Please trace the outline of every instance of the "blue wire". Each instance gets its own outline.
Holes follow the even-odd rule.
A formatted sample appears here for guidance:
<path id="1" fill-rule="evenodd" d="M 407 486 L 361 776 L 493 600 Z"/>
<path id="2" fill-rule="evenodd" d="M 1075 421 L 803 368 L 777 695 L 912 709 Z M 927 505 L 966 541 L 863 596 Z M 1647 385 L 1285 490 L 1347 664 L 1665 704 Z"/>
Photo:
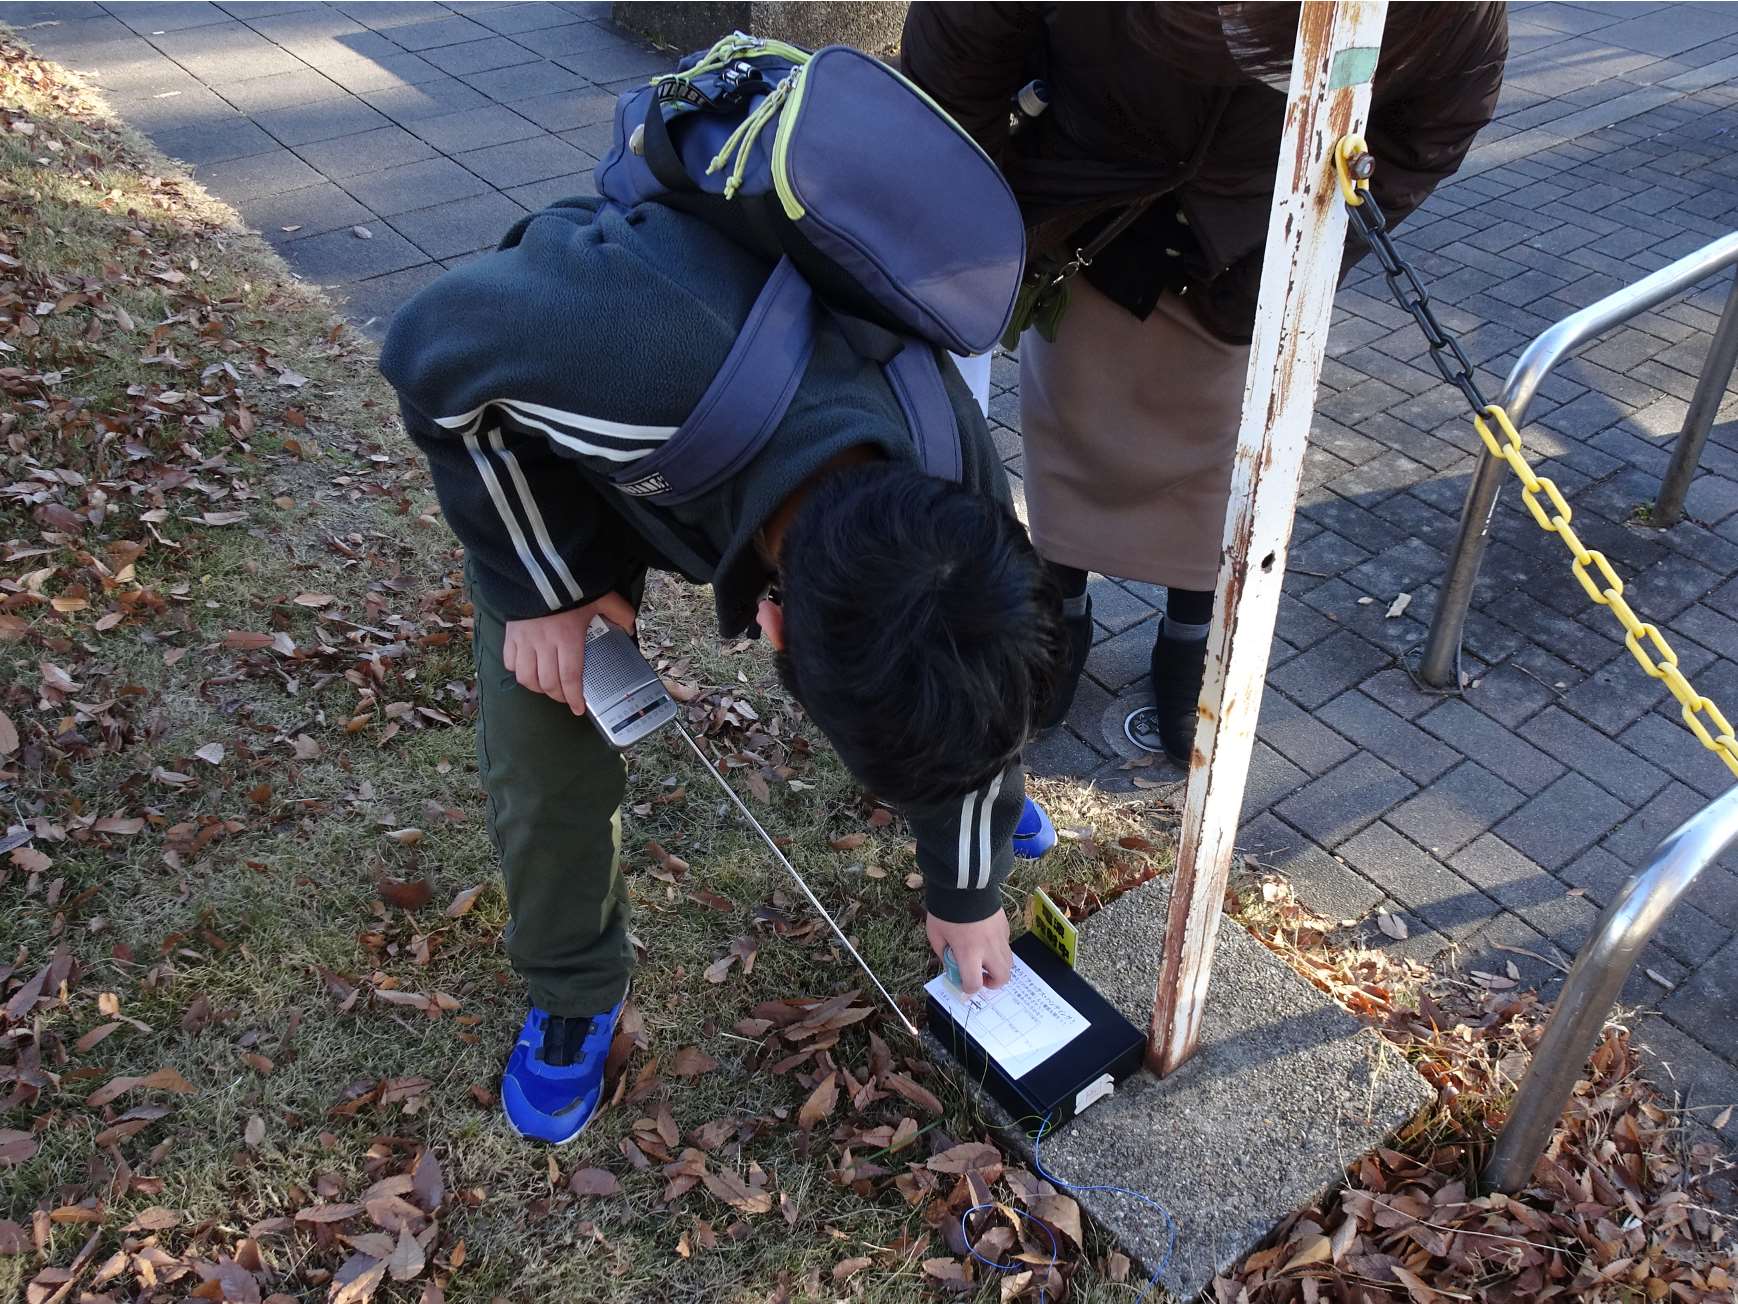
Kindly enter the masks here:
<path id="1" fill-rule="evenodd" d="M 1034 1140 L 1033 1164 L 1039 1176 L 1061 1189 L 1078 1193 L 1107 1193 L 1124 1195 L 1158 1211 L 1164 1220 L 1167 1230 L 1167 1248 L 1136 1303 L 1142 1304 L 1158 1285 L 1175 1253 L 1178 1231 L 1174 1218 L 1162 1203 L 1137 1191 L 1110 1185 L 1076 1185 L 1059 1178 L 1044 1167 L 1041 1157 L 1041 1144 L 1050 1127 L 1051 1116 L 1047 1113 Z M 998 1263 L 979 1253 L 973 1244 L 967 1221 L 974 1214 L 999 1207 L 995 1202 L 975 1204 L 960 1215 L 961 1232 L 971 1256 L 986 1267 L 1003 1272 L 1020 1271 L 1031 1265 L 1019 1263 Z M 1049 1267 L 1059 1263 L 1059 1247 L 1055 1233 L 1049 1226 L 1023 1210 L 1013 1210 L 1018 1216 L 1041 1227 L 1050 1239 L 1051 1253 Z M 1046 1296 L 1041 1287 L 1039 1298 L 1041 1304 L 1045 1304 Z"/>

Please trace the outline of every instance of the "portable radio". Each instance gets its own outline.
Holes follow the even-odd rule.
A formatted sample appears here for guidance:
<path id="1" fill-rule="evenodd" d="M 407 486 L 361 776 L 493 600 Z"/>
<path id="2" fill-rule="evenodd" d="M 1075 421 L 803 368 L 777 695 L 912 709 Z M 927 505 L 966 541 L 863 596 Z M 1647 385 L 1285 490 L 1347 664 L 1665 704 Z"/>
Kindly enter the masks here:
<path id="1" fill-rule="evenodd" d="M 601 632 L 591 634 L 585 642 L 582 689 L 586 712 L 607 742 L 617 749 L 626 749 L 676 718 L 678 710 L 659 677 L 640 652 L 632 637 L 620 628 L 606 625 Z"/>

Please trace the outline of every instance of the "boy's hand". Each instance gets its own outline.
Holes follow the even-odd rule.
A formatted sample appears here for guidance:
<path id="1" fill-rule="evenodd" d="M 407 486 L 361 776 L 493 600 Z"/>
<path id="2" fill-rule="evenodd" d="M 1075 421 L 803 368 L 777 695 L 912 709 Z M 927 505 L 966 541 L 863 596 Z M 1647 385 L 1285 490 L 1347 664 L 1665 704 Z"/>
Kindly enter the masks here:
<path id="1" fill-rule="evenodd" d="M 945 946 L 951 948 L 961 974 L 961 990 L 969 997 L 986 985 L 993 989 L 1004 986 L 1010 978 L 1012 958 L 1009 936 L 1010 926 L 1005 911 L 999 911 L 988 918 L 972 923 L 951 923 L 931 915 L 927 917 L 926 931 L 932 949 L 939 958 Z"/>
<path id="2" fill-rule="evenodd" d="M 613 591 L 584 606 L 549 616 L 506 622 L 502 661 L 507 672 L 514 674 L 520 685 L 569 706 L 575 716 L 584 714 L 582 683 L 585 636 L 594 615 L 631 632 L 635 622 L 635 609 L 622 597 Z"/>

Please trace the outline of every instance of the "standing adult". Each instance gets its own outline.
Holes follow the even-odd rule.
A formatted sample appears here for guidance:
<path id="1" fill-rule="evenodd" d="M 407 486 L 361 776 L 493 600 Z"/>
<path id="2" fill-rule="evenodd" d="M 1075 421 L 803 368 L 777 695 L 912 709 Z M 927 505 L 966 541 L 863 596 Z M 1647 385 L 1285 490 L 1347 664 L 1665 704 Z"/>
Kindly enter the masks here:
<path id="1" fill-rule="evenodd" d="M 1004 169 L 1026 216 L 1035 267 L 1085 263 L 1020 342 L 1022 435 L 1031 537 L 1063 585 L 1075 683 L 1092 642 L 1088 571 L 1164 585 L 1168 594 L 1150 663 L 1163 748 L 1183 765 L 1191 753 L 1294 40 L 1301 6 L 1294 3 L 913 3 L 905 23 L 902 57 L 906 73 L 949 111 Z M 1390 6 L 1365 137 L 1378 165 L 1371 187 L 1391 222 L 1402 220 L 1456 169 L 1496 106 L 1508 46 L 1505 6 L 1485 1 Z M 1046 86 L 1048 107 L 1010 134 L 1010 103 L 1035 78 Z M 1062 694 L 1048 724 L 1061 721 L 1073 696 Z M 1353 236 L 1345 269 L 1365 251 Z"/>

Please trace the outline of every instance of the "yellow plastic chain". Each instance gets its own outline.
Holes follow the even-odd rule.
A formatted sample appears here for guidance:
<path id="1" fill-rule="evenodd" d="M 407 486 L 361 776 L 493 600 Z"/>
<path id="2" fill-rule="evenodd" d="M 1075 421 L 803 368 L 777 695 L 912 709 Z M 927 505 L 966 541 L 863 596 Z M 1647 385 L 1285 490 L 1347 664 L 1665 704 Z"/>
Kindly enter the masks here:
<path id="1" fill-rule="evenodd" d="M 1572 527 L 1572 509 L 1551 479 L 1537 475 L 1524 451 L 1519 433 L 1501 405 L 1488 403 L 1480 413 L 1472 397 L 1477 391 L 1468 366 L 1457 349 L 1466 373 L 1459 378 L 1473 408 L 1474 427 L 1490 454 L 1506 463 L 1522 482 L 1522 498 L 1540 529 L 1560 537 L 1573 555 L 1572 572 L 1592 601 L 1609 609 L 1624 629 L 1626 647 L 1648 676 L 1663 681 L 1681 706 L 1683 721 L 1704 747 L 1715 752 L 1733 773 L 1738 776 L 1738 742 L 1731 723 L 1712 700 L 1698 693 L 1678 667 L 1678 656 L 1657 627 L 1640 619 L 1624 598 L 1624 584 L 1602 552 L 1586 548 Z M 1361 136 L 1347 135 L 1337 142 L 1333 155 L 1336 178 L 1343 199 L 1350 209 L 1363 208 L 1370 168 L 1367 146 Z M 1378 211 L 1373 228 L 1388 258 L 1399 260 Z M 1444 334 L 1421 300 L 1418 306 L 1440 334 Z M 1486 417 L 1494 421 L 1503 438 L 1493 433 Z M 1589 571 L 1590 566 L 1598 571 L 1597 579 Z M 1541 492 L 1550 508 L 1540 502 Z"/>
<path id="2" fill-rule="evenodd" d="M 1591 600 L 1609 609 L 1625 630 L 1625 645 L 1648 676 L 1663 681 L 1681 706 L 1684 723 L 1706 748 L 1715 751 L 1733 773 L 1738 776 L 1738 742 L 1731 723 L 1712 700 L 1698 693 L 1678 667 L 1678 657 L 1658 627 L 1639 618 L 1624 597 L 1624 584 L 1602 552 L 1586 548 L 1571 525 L 1572 509 L 1551 479 L 1537 475 L 1523 449 L 1520 435 L 1501 406 L 1493 403 L 1473 419 L 1476 431 L 1491 454 L 1505 462 L 1522 483 L 1522 499 L 1541 530 L 1558 535 L 1573 555 L 1572 571 Z M 1491 417 L 1502 434 L 1500 441 L 1484 417 Z M 1549 503 L 1549 509 L 1539 501 L 1541 492 Z M 1588 572 L 1590 565 L 1599 572 L 1597 579 Z M 1659 659 L 1654 658 L 1645 644 L 1651 644 Z"/>

